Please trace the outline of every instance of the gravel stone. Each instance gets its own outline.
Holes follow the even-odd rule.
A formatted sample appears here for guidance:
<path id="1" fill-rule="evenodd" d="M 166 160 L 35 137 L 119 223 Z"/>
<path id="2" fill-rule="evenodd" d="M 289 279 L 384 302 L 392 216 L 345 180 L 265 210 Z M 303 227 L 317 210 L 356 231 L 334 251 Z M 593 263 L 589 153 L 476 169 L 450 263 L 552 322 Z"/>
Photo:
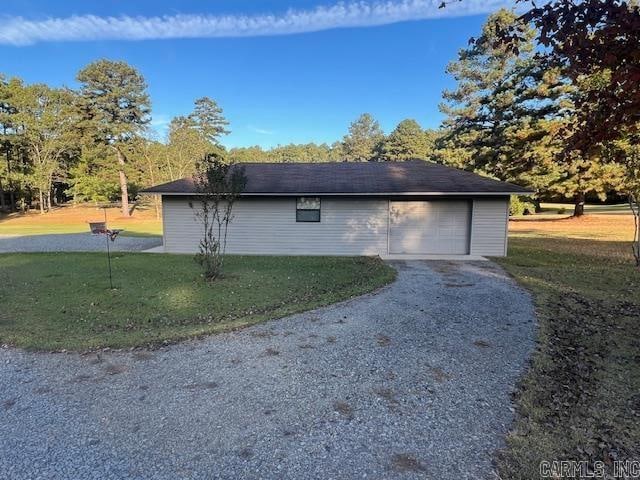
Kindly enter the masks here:
<path id="1" fill-rule="evenodd" d="M 36 353 L 0 347 L 0 471 L 6 479 L 198 479 L 203 478 L 232 479 L 434 478 L 459 480 L 493 478 L 492 457 L 514 417 L 510 394 L 534 347 L 535 320 L 531 297 L 497 266 L 489 262 L 411 262 L 393 262 L 399 273 L 396 282 L 374 293 L 338 304 L 238 331 L 160 348 L 154 351 L 102 352 L 90 354 Z M 264 354 L 270 349 L 279 355 Z"/>
<path id="2" fill-rule="evenodd" d="M 73 234 L 19 235 L 0 235 L 0 253 L 33 252 L 57 252 L 106 251 L 106 241 L 104 236 L 93 235 L 89 233 Z M 112 251 L 141 251 L 162 245 L 162 237 L 138 237 L 118 236 L 115 241 L 110 242 L 109 246 Z"/>

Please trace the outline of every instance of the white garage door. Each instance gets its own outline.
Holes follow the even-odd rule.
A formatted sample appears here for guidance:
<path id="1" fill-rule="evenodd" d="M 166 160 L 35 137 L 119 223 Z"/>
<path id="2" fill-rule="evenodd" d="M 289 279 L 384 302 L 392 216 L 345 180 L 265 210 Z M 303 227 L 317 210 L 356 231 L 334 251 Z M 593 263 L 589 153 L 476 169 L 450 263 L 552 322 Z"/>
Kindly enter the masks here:
<path id="1" fill-rule="evenodd" d="M 389 249 L 391 254 L 468 254 L 469 250 L 471 207 L 469 201 L 391 201 L 390 206 L 390 230 Z"/>

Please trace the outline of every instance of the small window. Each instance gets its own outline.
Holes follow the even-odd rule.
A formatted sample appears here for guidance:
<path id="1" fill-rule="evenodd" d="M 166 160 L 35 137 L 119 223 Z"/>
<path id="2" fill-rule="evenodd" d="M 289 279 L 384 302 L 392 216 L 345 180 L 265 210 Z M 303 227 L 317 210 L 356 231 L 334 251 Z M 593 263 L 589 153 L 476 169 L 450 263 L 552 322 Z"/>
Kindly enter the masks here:
<path id="1" fill-rule="evenodd" d="M 320 222 L 320 214 L 321 202 L 319 197 L 298 197 L 296 205 L 296 222 Z"/>

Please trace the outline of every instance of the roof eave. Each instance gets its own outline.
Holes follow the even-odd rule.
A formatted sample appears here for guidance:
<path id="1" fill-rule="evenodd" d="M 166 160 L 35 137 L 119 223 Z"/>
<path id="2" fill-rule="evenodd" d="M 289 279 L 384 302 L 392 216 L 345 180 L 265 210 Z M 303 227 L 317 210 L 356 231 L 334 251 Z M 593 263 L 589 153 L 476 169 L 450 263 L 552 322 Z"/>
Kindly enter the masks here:
<path id="1" fill-rule="evenodd" d="M 528 190 L 522 191 L 479 192 L 329 192 L 331 193 L 323 192 L 275 192 L 243 193 L 239 195 L 243 197 L 278 196 L 288 197 L 309 196 L 375 196 L 379 197 L 398 196 L 488 196 L 533 195 L 535 192 Z M 203 194 L 196 192 L 167 192 L 147 190 L 143 190 L 138 193 L 149 194 L 155 194 L 167 196 L 198 196 Z"/>

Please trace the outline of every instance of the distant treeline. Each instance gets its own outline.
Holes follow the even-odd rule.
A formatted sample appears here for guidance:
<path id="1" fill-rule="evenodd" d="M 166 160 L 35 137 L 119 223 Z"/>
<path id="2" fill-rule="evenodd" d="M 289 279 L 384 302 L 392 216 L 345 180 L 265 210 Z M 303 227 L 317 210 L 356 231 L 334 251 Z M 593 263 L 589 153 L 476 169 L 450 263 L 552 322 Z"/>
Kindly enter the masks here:
<path id="1" fill-rule="evenodd" d="M 213 150 L 221 154 L 231 162 L 306 162 L 396 160 L 411 158 L 431 158 L 436 132 L 422 129 L 415 120 L 404 120 L 387 137 L 370 114 L 364 114 L 352 123 L 343 140 L 330 145 L 313 143 L 284 145 L 265 150 L 258 146 L 226 149 L 220 143 L 220 138 L 229 133 L 228 123 L 216 101 L 207 97 L 195 99 L 192 114 L 172 118 L 165 140 L 154 139 L 148 126 L 151 119 L 149 98 L 144 79 L 133 67 L 123 62 L 100 60 L 85 67 L 78 75 L 80 89 L 53 88 L 43 84 L 28 85 L 18 78 L 0 76 L 0 152 L 4 158 L 0 165 L 0 209 L 7 211 L 24 210 L 35 206 L 44 213 L 55 203 L 68 198 L 78 202 L 109 202 L 119 198 L 123 205 L 123 214 L 128 211 L 128 203 L 142 187 L 178 179 L 193 174 L 197 161 Z"/>
<path id="2" fill-rule="evenodd" d="M 601 197 L 629 190 L 630 174 L 628 159 L 639 157 L 638 144 L 630 134 L 599 144 L 597 149 L 568 151 L 566 139 L 571 135 L 578 107 L 585 109 L 585 102 L 602 83 L 602 73 L 581 77 L 579 82 L 570 80 L 560 68 L 547 66 L 536 53 L 534 39 L 538 33 L 529 25 L 521 25 L 516 49 L 499 43 L 496 32 L 512 27 L 519 21 L 514 13 L 503 9 L 490 16 L 478 37 L 449 64 L 447 71 L 456 80 L 456 88 L 444 92 L 440 108 L 446 118 L 438 130 L 425 130 L 413 119 L 405 119 L 386 135 L 372 115 L 365 113 L 352 122 L 342 139 L 330 145 L 310 143 L 285 145 L 265 150 L 257 146 L 227 150 L 219 143 L 230 127 L 220 106 L 210 97 L 195 99 L 192 113 L 171 119 L 166 138 L 156 139 L 150 134 L 151 105 L 145 80 L 135 68 L 121 61 L 98 60 L 82 69 L 77 76 L 79 89 L 53 88 L 43 84 L 27 85 L 19 78 L 0 75 L 0 207 L 5 212 L 36 207 L 45 213 L 55 202 L 69 198 L 75 201 L 105 202 L 120 199 L 125 216 L 129 211 L 128 204 L 142 187 L 190 176 L 203 155 L 215 151 L 231 162 L 259 162 L 396 161 L 415 158 L 438 162 L 529 187 L 536 192 L 530 207 L 544 197 L 574 198 L 578 214 L 587 195 Z"/>

